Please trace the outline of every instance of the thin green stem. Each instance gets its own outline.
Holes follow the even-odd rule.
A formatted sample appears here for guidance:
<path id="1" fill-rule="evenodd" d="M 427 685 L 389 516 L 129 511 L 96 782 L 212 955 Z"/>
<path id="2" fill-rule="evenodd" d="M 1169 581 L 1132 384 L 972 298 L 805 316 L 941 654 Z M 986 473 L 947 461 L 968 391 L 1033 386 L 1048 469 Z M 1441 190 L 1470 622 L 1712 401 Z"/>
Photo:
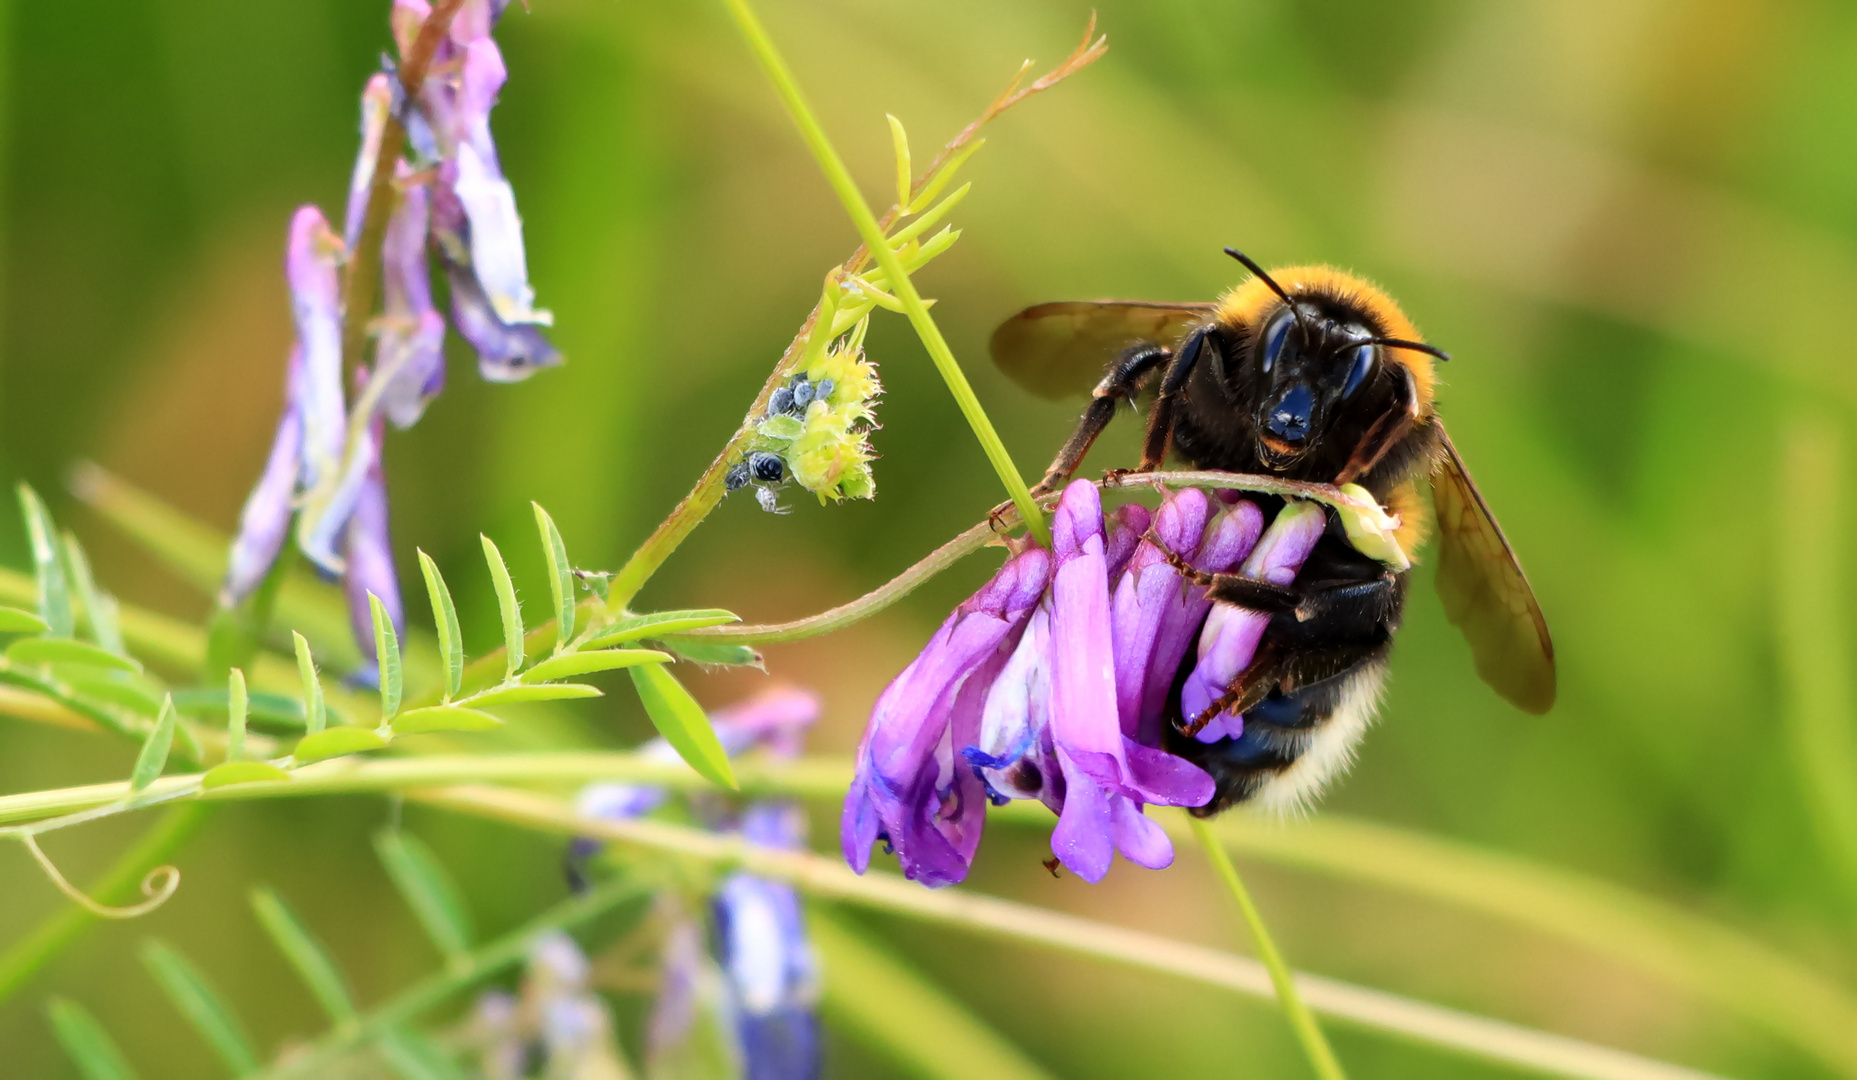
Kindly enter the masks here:
<path id="1" fill-rule="evenodd" d="M 1192 830 L 1218 876 L 1234 899 L 1282 1006 L 1315 1074 L 1323 1080 L 1345 1080 L 1345 1074 L 1315 1019 L 1298 991 L 1295 977 L 1276 947 L 1258 910 L 1225 848 L 1214 835 L 1208 823 L 1202 818 L 1188 815 Z"/>
<path id="2" fill-rule="evenodd" d="M 886 285 L 902 303 L 908 317 L 1033 536 L 1041 545 L 1050 546 L 1050 536 L 1044 518 L 958 363 L 878 221 L 804 99 L 793 76 L 746 0 L 724 0 L 730 13 L 786 107 L 797 128 L 856 227 L 870 254 L 885 273 Z"/>
<path id="3" fill-rule="evenodd" d="M 251 1080 L 279 1080 L 286 1077 L 321 1075 L 336 1060 L 414 1019 L 466 989 L 524 961 L 538 935 L 551 930 L 567 930 L 590 921 L 629 900 L 645 895 L 650 888 L 646 883 L 624 880 L 602 884 L 553 908 L 517 930 L 470 953 L 458 963 L 411 986 L 356 1020 L 324 1036 L 306 1051 L 288 1060 L 251 1075 Z"/>
<path id="4" fill-rule="evenodd" d="M 161 815 L 152 828 L 93 885 L 89 894 L 104 905 L 128 903 L 151 871 L 167 863 L 199 830 L 212 813 L 213 807 L 199 804 L 172 807 Z M 64 949 L 101 918 L 75 903 L 50 917 L 0 955 L 0 1003 L 16 993 Z"/>

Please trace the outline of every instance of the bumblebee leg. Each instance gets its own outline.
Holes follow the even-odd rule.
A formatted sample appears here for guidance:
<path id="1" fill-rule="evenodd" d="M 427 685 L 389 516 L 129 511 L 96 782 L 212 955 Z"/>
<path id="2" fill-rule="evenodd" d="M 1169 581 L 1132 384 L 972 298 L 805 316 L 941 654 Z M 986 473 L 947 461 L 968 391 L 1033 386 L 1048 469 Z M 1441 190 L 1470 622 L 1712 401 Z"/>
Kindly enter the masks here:
<path id="1" fill-rule="evenodd" d="M 1215 718 L 1227 712 L 1235 712 L 1241 715 L 1259 703 L 1282 682 L 1291 664 L 1291 656 L 1267 641 L 1260 645 L 1251 663 L 1229 685 L 1223 694 L 1196 716 L 1184 719 L 1176 726 L 1184 736 L 1194 737 Z"/>
<path id="2" fill-rule="evenodd" d="M 1220 574 L 1207 573 L 1194 567 L 1181 556 L 1167 547 L 1151 529 L 1145 538 L 1161 552 L 1166 561 L 1190 583 L 1206 588 L 1215 600 L 1270 614 L 1294 611 L 1303 599 L 1303 592 L 1292 586 L 1280 586 L 1263 580 L 1232 573 Z"/>
<path id="3" fill-rule="evenodd" d="M 1178 351 L 1163 376 L 1161 386 L 1150 415 L 1143 455 L 1138 471 L 1146 472 L 1161 468 L 1172 437 L 1176 404 L 1205 347 L 1207 338 L 1216 332 L 1212 327 L 1202 327 L 1189 334 L 1181 343 Z"/>
<path id="4" fill-rule="evenodd" d="M 1174 357 L 1170 350 L 1151 343 L 1143 343 L 1126 350 L 1094 390 L 1092 399 L 1071 436 L 1060 450 L 1041 481 L 1031 490 L 1034 497 L 1053 493 L 1073 475 L 1096 439 L 1112 420 L 1117 406 L 1123 399 L 1131 399 L 1153 371 Z"/>

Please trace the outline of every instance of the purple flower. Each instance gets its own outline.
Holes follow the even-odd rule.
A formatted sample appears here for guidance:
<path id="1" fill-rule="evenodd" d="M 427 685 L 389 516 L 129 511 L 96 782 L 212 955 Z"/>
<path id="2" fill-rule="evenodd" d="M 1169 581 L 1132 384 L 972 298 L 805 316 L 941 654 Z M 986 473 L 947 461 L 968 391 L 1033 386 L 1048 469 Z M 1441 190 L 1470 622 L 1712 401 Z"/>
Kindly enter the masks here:
<path id="1" fill-rule="evenodd" d="M 1214 703 L 1237 676 L 1250 664 L 1270 616 L 1231 605 L 1215 605 L 1199 635 L 1197 661 L 1181 691 L 1181 716 L 1191 722 Z M 1327 519 L 1322 508 L 1314 503 L 1288 503 L 1246 559 L 1240 573 L 1281 585 L 1289 585 L 1323 533 Z M 1196 735 L 1199 741 L 1208 743 L 1243 734 L 1242 717 L 1228 711 L 1213 719 Z"/>
<path id="2" fill-rule="evenodd" d="M 443 345 L 446 325 L 432 302 L 426 252 L 429 220 L 427 192 L 416 185 L 407 189 L 390 219 L 383 244 L 383 312 L 376 340 L 374 375 L 386 380 L 381 390 L 380 407 L 397 428 L 406 429 L 418 421 L 430 400 L 443 389 L 445 376 Z"/>
<path id="3" fill-rule="evenodd" d="M 1159 868 L 1172 861 L 1173 847 L 1163 830 L 1143 813 L 1147 805 L 1203 807 L 1214 795 L 1213 779 L 1195 765 L 1162 749 L 1165 718 L 1185 663 L 1191 695 L 1216 686 L 1209 703 L 1248 666 L 1268 617 L 1213 603 L 1171 563 L 1170 552 L 1202 572 L 1225 573 L 1237 567 L 1280 583 L 1290 582 L 1322 532 L 1326 514 L 1317 504 L 1291 503 L 1267 533 L 1259 506 L 1241 498 L 1218 505 L 1197 489 L 1167 495 L 1157 513 L 1129 505 L 1105 516 L 1095 485 L 1080 480 L 1065 488 L 1052 519 L 1053 548 L 1046 562 L 1034 548 L 1009 561 L 993 581 L 957 610 L 877 701 L 861 747 L 841 829 L 846 858 L 860 873 L 868 866 L 870 844 L 882 837 L 894 847 L 905 875 L 933 886 L 960 881 L 971 863 L 986 809 L 951 759 L 969 767 L 992 802 L 1035 798 L 1058 814 L 1051 850 L 1066 867 L 1092 883 L 1106 874 L 1117 852 L 1138 865 Z"/>
<path id="4" fill-rule="evenodd" d="M 293 348 L 287 370 L 286 405 L 261 477 L 242 508 L 239 527 L 229 555 L 229 570 L 218 600 L 223 607 L 234 606 L 255 590 L 273 565 L 289 531 L 301 460 L 302 427 L 297 405 L 302 368 L 301 349 Z"/>
<path id="5" fill-rule="evenodd" d="M 962 760 L 957 767 L 956 746 L 972 746 L 978 737 L 985 692 L 1008 660 L 1050 579 L 1053 562 L 1048 552 L 1033 548 L 1011 558 L 987 585 L 956 609 L 923 651 L 880 695 L 857 754 L 855 775 L 841 821 L 845 857 L 860 873 L 868 867 L 870 847 L 881 836 L 896 850 L 906 875 L 932 885 L 949 884 L 964 877 L 977 844 L 984 815 L 984 789 L 978 775 Z"/>
<path id="6" fill-rule="evenodd" d="M 347 528 L 343 585 L 356 640 L 367 660 L 377 662 L 370 595 L 380 599 L 397 634 L 403 636 L 405 627 L 401 597 L 390 544 L 387 496 L 384 475 L 376 452 L 366 473 Z M 380 424 L 377 420 L 370 435 L 376 446 L 380 437 Z"/>
<path id="7" fill-rule="evenodd" d="M 792 885 L 740 872 L 727 879 L 712 901 L 721 961 L 735 1005 L 737 1031 L 749 1080 L 805 1080 L 818 1074 L 820 1065 L 820 1030 L 815 1010 L 819 993 L 819 967 L 808 938 L 800 901 Z M 753 803 L 743 815 L 739 831 L 752 843 L 797 850 L 804 844 L 804 818 L 798 807 L 783 803 Z"/>

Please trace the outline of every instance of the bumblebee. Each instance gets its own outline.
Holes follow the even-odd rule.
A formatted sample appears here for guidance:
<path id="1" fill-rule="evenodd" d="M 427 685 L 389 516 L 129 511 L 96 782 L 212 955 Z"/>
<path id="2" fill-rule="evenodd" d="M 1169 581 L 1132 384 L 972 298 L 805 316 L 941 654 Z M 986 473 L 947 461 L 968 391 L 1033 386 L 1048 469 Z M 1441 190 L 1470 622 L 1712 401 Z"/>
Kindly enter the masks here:
<path id="1" fill-rule="evenodd" d="M 1123 401 L 1132 402 L 1158 375 L 1138 472 L 1158 469 L 1170 451 L 1194 467 L 1336 485 L 1358 483 L 1401 522 L 1397 539 L 1408 553 L 1423 541 L 1428 522 L 1419 488 L 1428 483 L 1438 531 L 1437 587 L 1449 618 L 1466 635 L 1480 676 L 1513 705 L 1537 715 L 1552 707 L 1556 680 L 1553 647 L 1544 617 L 1517 559 L 1434 410 L 1435 362 L 1449 357 L 1424 340 L 1394 301 L 1374 285 L 1328 266 L 1295 266 L 1267 272 L 1243 254 L 1227 248 L 1253 275 L 1215 303 L 1063 302 L 1030 307 L 999 326 L 990 341 L 994 361 L 1016 382 L 1041 396 L 1066 397 L 1101 375 L 1080 422 L 1034 492 L 1052 493 L 1071 477 Z M 1209 815 L 1245 800 L 1280 810 L 1305 804 L 1348 764 L 1375 711 L 1405 602 L 1407 575 L 1352 548 L 1331 510 L 1329 528 L 1290 587 L 1182 566 L 1214 599 L 1272 616 L 1253 661 L 1219 700 L 1197 717 L 1180 716 L 1179 689 L 1192 663 L 1183 664 L 1171 696 L 1167 749 L 1200 765 L 1216 780 L 1215 798 L 1194 812 Z M 1194 736 L 1215 716 L 1229 709 L 1244 715 L 1243 735 L 1204 744 Z"/>

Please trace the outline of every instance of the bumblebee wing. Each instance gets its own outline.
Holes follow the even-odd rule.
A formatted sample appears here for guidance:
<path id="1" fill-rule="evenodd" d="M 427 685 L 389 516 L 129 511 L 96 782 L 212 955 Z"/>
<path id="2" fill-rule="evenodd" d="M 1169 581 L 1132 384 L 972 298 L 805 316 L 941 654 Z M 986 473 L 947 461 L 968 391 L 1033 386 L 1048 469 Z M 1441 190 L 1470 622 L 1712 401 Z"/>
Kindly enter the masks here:
<path id="1" fill-rule="evenodd" d="M 1447 615 L 1469 641 L 1480 677 L 1513 705 L 1533 714 L 1546 713 L 1556 696 L 1556 671 L 1553 647 L 1547 625 L 1530 586 L 1512 550 L 1440 422 L 1435 417 L 1443 450 L 1431 478 L 1440 542 L 1435 583 Z"/>
<path id="2" fill-rule="evenodd" d="M 1018 386 L 1045 398 L 1064 398 L 1087 392 L 1101 379 L 1110 361 L 1128 346 L 1145 341 L 1171 347 L 1194 325 L 1212 313 L 1215 305 L 1208 303 L 1171 303 L 1108 300 L 1047 303 L 1031 307 L 1004 321 L 993 333 L 989 349 L 995 362 Z"/>

